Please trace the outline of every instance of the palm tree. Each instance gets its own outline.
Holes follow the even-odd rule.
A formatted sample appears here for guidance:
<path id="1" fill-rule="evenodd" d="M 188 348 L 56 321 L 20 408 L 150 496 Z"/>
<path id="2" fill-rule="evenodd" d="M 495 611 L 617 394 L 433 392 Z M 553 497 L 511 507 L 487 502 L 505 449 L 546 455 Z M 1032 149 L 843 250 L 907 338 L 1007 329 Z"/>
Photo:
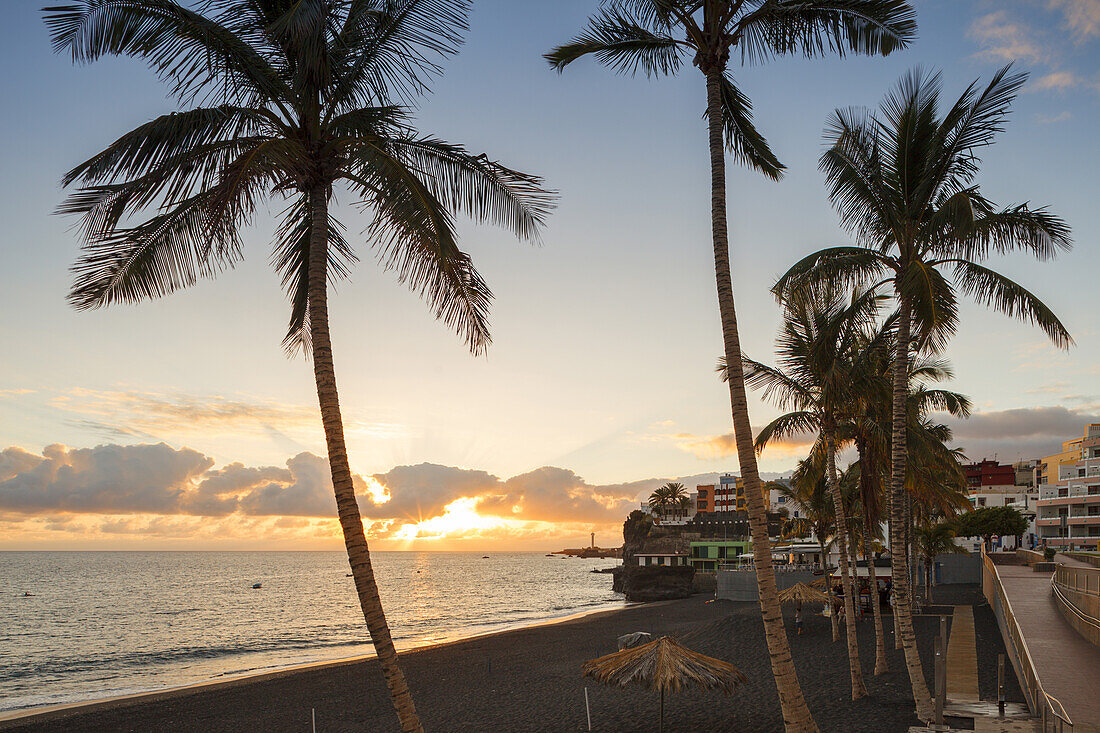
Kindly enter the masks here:
<path id="1" fill-rule="evenodd" d="M 801 459 L 792 475 L 789 485 L 775 483 L 781 494 L 797 504 L 817 540 L 820 551 L 820 564 L 825 585 L 826 592 L 830 592 L 829 579 L 829 568 L 827 562 L 827 548 L 835 542 L 835 516 L 830 495 L 827 488 L 824 471 L 812 455 L 809 459 Z M 839 637 L 839 628 L 835 614 L 831 614 L 832 640 L 837 641 Z"/>
<path id="2" fill-rule="evenodd" d="M 960 554 L 968 552 L 954 542 L 955 532 L 950 521 L 924 522 L 916 529 L 916 540 L 920 555 L 924 562 L 925 594 L 930 604 L 932 600 L 932 574 L 934 559 L 941 554 Z"/>
<path id="3" fill-rule="evenodd" d="M 836 521 L 839 558 L 844 595 L 849 663 L 853 700 L 868 694 L 862 676 L 855 619 L 855 590 L 849 558 L 849 514 L 842 495 L 836 464 L 839 430 L 846 417 L 845 412 L 861 391 L 864 380 L 860 347 L 877 314 L 880 299 L 872 294 L 855 292 L 848 303 L 835 293 L 818 299 L 794 299 L 785 303 L 784 316 L 776 351 L 779 369 L 744 357 L 743 377 L 749 386 L 764 390 L 764 397 L 791 411 L 776 418 L 761 430 L 755 441 L 755 449 L 762 452 L 771 441 L 810 431 L 819 434 L 814 449 L 824 457 L 828 488 Z"/>
<path id="4" fill-rule="evenodd" d="M 648 504 L 653 513 L 659 515 L 663 515 L 665 509 L 668 505 L 668 491 L 666 487 L 662 486 L 654 490 L 650 495 L 648 500 Z"/>
<path id="5" fill-rule="evenodd" d="M 842 430 L 851 437 L 857 450 L 858 459 L 855 469 L 859 479 L 865 537 L 873 537 L 881 522 L 883 504 L 890 506 L 889 496 L 883 497 L 882 477 L 889 473 L 892 409 L 891 357 L 888 348 L 897 319 L 892 315 L 863 346 L 864 378 L 854 400 L 849 404 L 848 423 Z M 911 387 L 907 411 L 909 415 L 908 445 L 919 444 L 928 450 L 924 463 L 939 463 L 947 460 L 945 442 L 949 436 L 943 434 L 944 426 L 934 426 L 926 417 L 929 411 L 940 411 L 958 417 L 967 417 L 970 413 L 969 398 L 956 392 L 929 388 L 926 384 L 944 381 L 953 377 L 947 362 L 922 357 L 911 365 L 909 380 Z M 874 610 L 876 633 L 876 654 L 875 675 L 888 671 L 880 609 L 876 603 Z M 868 561 L 869 578 L 873 586 L 877 582 L 873 562 Z M 909 462 L 909 473 L 913 471 L 922 462 Z M 895 641 L 900 644 L 900 638 L 895 627 Z"/>
<path id="6" fill-rule="evenodd" d="M 759 62 L 778 56 L 799 54 L 812 58 L 828 52 L 843 53 L 888 54 L 907 45 L 916 33 L 915 12 L 905 0 L 607 0 L 589 22 L 587 31 L 545 55 L 558 71 L 587 54 L 619 72 L 633 74 L 640 70 L 650 77 L 675 74 L 686 57 L 704 75 L 711 179 L 712 244 L 725 358 L 730 365 L 742 363 L 731 275 L 726 206 L 725 149 L 728 145 L 736 160 L 776 180 L 784 169 L 752 122 L 750 99 L 738 88 L 728 68 L 731 54 L 740 51 L 741 61 Z M 817 730 L 799 687 L 784 628 L 770 556 L 765 505 L 756 459 L 743 379 L 738 372 L 728 382 L 738 458 L 748 500 L 749 517 L 765 635 L 787 730 Z"/>
<path id="7" fill-rule="evenodd" d="M 1000 208 L 982 195 L 974 181 L 980 167 L 979 150 L 992 144 L 1026 75 L 1011 75 L 1005 66 L 983 90 L 973 82 L 941 117 L 940 113 L 941 77 L 917 70 L 907 75 L 883 101 L 878 114 L 852 109 L 835 111 L 825 132 L 828 146 L 819 163 L 830 189 L 830 197 L 845 227 L 854 234 L 858 246 L 829 248 L 806 257 L 791 268 L 774 287 L 777 294 L 806 290 L 822 283 L 872 283 L 871 288 L 890 287 L 898 305 L 893 374 L 890 494 L 894 529 L 904 525 L 904 488 L 907 466 L 906 411 L 908 367 L 914 346 L 942 346 L 958 324 L 957 290 L 1008 315 L 1033 322 L 1043 329 L 1055 344 L 1067 348 L 1073 340 L 1052 311 L 1024 287 L 980 264 L 992 254 L 1021 249 L 1045 260 L 1070 246 L 1069 231 L 1063 221 L 1045 210 L 1022 205 Z M 909 605 L 909 587 L 903 559 L 903 535 L 891 532 L 892 572 L 901 637 L 919 718 L 930 721 L 933 711 L 915 643 Z"/>
<path id="8" fill-rule="evenodd" d="M 661 487 L 665 490 L 667 499 L 667 506 L 672 508 L 679 516 L 683 516 L 691 501 L 686 489 L 685 485 L 679 482 L 670 482 Z"/>
<path id="9" fill-rule="evenodd" d="M 70 301 L 79 310 L 164 296 L 236 263 L 242 257 L 239 229 L 249 223 L 259 202 L 268 197 L 289 201 L 276 235 L 273 262 L 292 301 L 286 348 L 311 355 L 338 513 L 359 600 L 403 731 L 421 730 L 379 598 L 346 451 L 329 328 L 327 287 L 348 273 L 357 256 L 330 209 L 336 188 L 347 192 L 375 214 L 367 236 L 383 264 L 425 299 L 440 320 L 460 333 L 474 354 L 490 344 L 487 316 L 491 293 L 456 240 L 454 219 L 460 213 L 505 226 L 523 238 L 535 238 L 553 202 L 540 180 L 413 130 L 407 111 L 392 100 L 415 98 L 439 69 L 438 60 L 456 51 L 465 29 L 470 0 L 210 0 L 197 10 L 173 0 L 78 0 L 44 11 L 55 49 L 81 63 L 112 55 L 142 58 L 166 81 L 184 109 L 144 123 L 65 175 L 64 185 L 81 184 L 59 210 L 82 217 L 83 253 L 77 263 Z M 128 223 L 152 209 L 142 223 Z"/>

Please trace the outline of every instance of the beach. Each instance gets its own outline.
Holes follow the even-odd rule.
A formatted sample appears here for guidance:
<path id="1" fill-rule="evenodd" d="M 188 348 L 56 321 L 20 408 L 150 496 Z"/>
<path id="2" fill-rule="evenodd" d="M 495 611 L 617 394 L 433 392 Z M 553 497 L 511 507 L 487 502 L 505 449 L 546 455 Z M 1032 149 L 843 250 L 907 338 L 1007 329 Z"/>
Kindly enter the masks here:
<path id="1" fill-rule="evenodd" d="M 616 636 L 635 631 L 675 635 L 694 649 L 732 661 L 749 680 L 731 696 L 688 690 L 669 697 L 664 710 L 669 731 L 735 730 L 778 731 L 783 728 L 756 603 L 710 602 L 701 594 L 684 600 L 636 606 L 409 651 L 402 654 L 403 665 L 426 731 L 587 731 L 584 691 L 587 686 L 594 731 L 646 731 L 654 729 L 658 708 L 657 697 L 641 689 L 610 689 L 579 676 L 582 662 L 615 650 Z M 0 723 L 1 731 L 308 731 L 315 712 L 317 731 L 399 731 L 376 660 L 363 659 L 319 665 L 216 684 L 62 709 Z M 901 651 L 892 649 L 891 617 L 885 616 L 890 673 L 876 678 L 872 673 L 874 661 L 873 625 L 869 619 L 859 624 L 861 659 L 870 697 L 850 702 L 845 643 L 831 641 L 828 619 L 806 612 L 803 636 L 790 635 L 792 652 L 809 705 L 823 731 L 904 731 L 916 723 Z M 938 603 L 974 603 L 981 694 L 987 698 L 994 696 L 996 654 L 1004 650 L 991 613 L 976 586 L 948 586 L 937 589 Z M 940 621 L 936 615 L 922 615 L 914 618 L 926 673 L 930 675 L 932 640 Z M 1014 680 L 1009 681 L 1009 699 L 1022 699 Z M 793 608 L 784 610 L 789 630 L 793 628 Z"/>

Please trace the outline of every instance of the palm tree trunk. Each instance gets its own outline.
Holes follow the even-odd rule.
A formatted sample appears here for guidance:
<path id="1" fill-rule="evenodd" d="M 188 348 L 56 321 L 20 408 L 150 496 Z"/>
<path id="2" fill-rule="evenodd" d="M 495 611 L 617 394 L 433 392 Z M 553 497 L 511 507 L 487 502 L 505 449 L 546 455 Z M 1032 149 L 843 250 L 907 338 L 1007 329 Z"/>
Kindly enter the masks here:
<path id="1" fill-rule="evenodd" d="M 888 664 L 885 653 L 885 642 L 881 614 L 881 605 L 878 589 L 873 554 L 871 550 L 874 534 L 872 516 L 878 516 L 878 505 L 879 485 L 876 481 L 870 447 L 865 436 L 857 435 L 856 445 L 860 470 L 860 487 L 864 533 L 863 540 L 863 551 L 868 567 L 868 577 L 873 599 L 873 614 L 876 650 L 876 659 L 874 675 L 878 676 L 888 672 Z"/>
<path id="2" fill-rule="evenodd" d="M 885 491 L 887 526 L 891 556 L 891 571 L 893 568 L 894 563 L 893 556 L 893 539 L 896 532 L 893 515 L 893 507 L 894 503 L 891 490 Z M 897 597 L 896 588 L 893 587 L 893 579 L 891 574 L 891 591 L 894 601 L 892 607 L 892 619 L 894 638 L 894 650 L 902 649 L 899 615 L 896 610 L 897 602 Z"/>
<path id="3" fill-rule="evenodd" d="M 828 567 L 826 560 L 826 549 L 824 540 L 819 534 L 818 538 L 821 551 L 821 565 L 823 573 L 824 591 L 830 598 L 829 605 L 832 636 L 832 641 L 835 642 L 839 639 L 839 627 L 834 607 L 831 599 L 832 595 Z"/>
<path id="4" fill-rule="evenodd" d="M 934 561 L 931 559 L 927 559 L 925 565 L 926 565 L 925 570 L 926 603 L 931 604 L 932 598 L 932 586 L 933 588 L 932 576 Z"/>
<path id="5" fill-rule="evenodd" d="M 891 463 L 891 515 L 893 519 L 891 537 L 892 581 L 895 594 L 894 612 L 915 702 L 917 717 L 929 723 L 933 718 L 932 705 L 917 648 L 910 605 L 905 538 L 905 483 L 907 463 L 907 399 L 909 391 L 909 349 L 911 322 L 911 306 L 907 296 L 899 293 L 899 316 L 893 368 Z"/>
<path id="6" fill-rule="evenodd" d="M 848 527 L 845 508 L 838 481 L 832 428 L 831 424 L 825 424 L 823 428 L 828 470 L 828 487 L 833 502 L 837 528 L 837 540 L 844 598 L 846 623 L 845 623 L 853 701 L 868 694 L 863 681 L 859 654 L 855 608 L 855 588 L 852 578 L 853 569 L 849 565 Z"/>
<path id="7" fill-rule="evenodd" d="M 803 696 L 792 659 L 781 610 L 771 556 L 766 512 L 749 419 L 731 276 L 727 227 L 721 79 L 721 64 L 713 63 L 704 70 L 707 86 L 707 113 L 711 175 L 712 231 L 716 283 L 726 361 L 736 448 L 748 505 L 748 517 L 753 544 L 754 562 L 767 644 L 785 725 L 787 732 L 817 733 L 818 729 Z"/>
<path id="8" fill-rule="evenodd" d="M 918 561 L 914 536 L 913 500 L 912 494 L 908 491 L 905 492 L 906 526 L 906 564 L 909 580 L 909 587 L 912 588 L 916 583 L 915 573 Z M 915 608 L 916 599 L 915 594 L 910 593 L 911 606 Z"/>
<path id="9" fill-rule="evenodd" d="M 876 661 L 874 671 L 876 677 L 889 671 L 885 651 L 884 633 L 881 616 L 880 599 L 878 591 L 876 573 L 869 539 L 872 535 L 872 529 L 870 519 L 864 514 L 864 523 L 863 553 L 867 561 L 869 582 L 871 590 L 876 648 Z"/>
<path id="10" fill-rule="evenodd" d="M 328 210 L 329 187 L 322 185 L 310 190 L 311 226 L 308 285 L 309 325 L 316 386 L 339 518 L 359 600 L 403 733 L 422 733 L 422 728 L 394 646 L 378 592 L 363 526 L 357 503 L 345 444 L 331 344 L 327 307 L 327 284 L 329 229 Z"/>

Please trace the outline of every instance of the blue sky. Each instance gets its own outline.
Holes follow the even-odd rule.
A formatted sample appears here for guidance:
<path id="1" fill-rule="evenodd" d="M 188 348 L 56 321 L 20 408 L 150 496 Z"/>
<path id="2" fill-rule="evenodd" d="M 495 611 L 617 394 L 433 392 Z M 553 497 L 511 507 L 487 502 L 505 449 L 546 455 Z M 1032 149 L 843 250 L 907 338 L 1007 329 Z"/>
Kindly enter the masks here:
<path id="1" fill-rule="evenodd" d="M 721 438 L 730 428 L 728 397 L 713 371 L 721 349 L 709 241 L 709 200 L 701 76 L 690 66 L 674 79 L 621 78 L 587 60 L 553 74 L 539 55 L 581 30 L 594 0 L 545 3 L 477 0 L 466 44 L 416 114 L 421 129 L 545 178 L 562 196 L 539 247 L 516 242 L 500 231 L 463 224 L 461 239 L 494 291 L 494 344 L 485 358 L 472 358 L 419 301 L 375 265 L 360 236 L 362 262 L 332 300 L 335 353 L 354 469 L 366 475 L 426 462 L 510 477 L 550 464 L 600 484 L 737 469 Z M 137 61 L 112 59 L 81 68 L 52 53 L 36 2 L 12 2 L 0 34 L 2 114 L 0 118 L 0 217 L 5 223 L 0 256 L 0 337 L 0 444 L 39 454 L 44 446 L 156 443 L 192 448 L 220 464 L 280 466 L 299 452 L 323 453 L 309 363 L 285 357 L 279 345 L 289 310 L 268 261 L 276 201 L 246 234 L 246 263 L 161 302 L 76 314 L 63 300 L 77 246 L 69 221 L 53 216 L 63 172 L 135 126 L 174 107 L 150 71 Z M 745 352 L 769 361 L 779 313 L 767 290 L 784 268 L 816 248 L 845 243 L 816 167 L 825 119 L 838 106 L 874 106 L 901 74 L 916 65 L 942 69 L 947 97 L 1011 60 L 1032 75 L 998 144 L 985 152 L 980 182 L 993 201 L 1048 204 L 1073 227 L 1074 251 L 1049 264 L 1013 257 L 991 263 L 1037 292 L 1062 317 L 1079 343 L 1069 353 L 1053 350 L 1036 329 L 968 305 L 949 353 L 957 372 L 953 387 L 971 396 L 981 414 L 958 434 L 970 456 L 1029 457 L 1074 434 L 1086 419 L 1100 413 L 1100 347 L 1095 323 L 1098 226 L 1095 123 L 1100 102 L 1100 0 L 917 1 L 919 41 L 890 58 L 790 59 L 734 71 L 754 105 L 756 121 L 790 171 L 779 184 L 731 166 L 728 187 L 735 288 Z M 339 214 L 353 237 L 366 227 L 365 215 L 341 200 Z M 762 468 L 778 472 L 794 464 L 794 449 L 764 455 Z M 777 412 L 753 399 L 750 406 L 757 426 Z"/>

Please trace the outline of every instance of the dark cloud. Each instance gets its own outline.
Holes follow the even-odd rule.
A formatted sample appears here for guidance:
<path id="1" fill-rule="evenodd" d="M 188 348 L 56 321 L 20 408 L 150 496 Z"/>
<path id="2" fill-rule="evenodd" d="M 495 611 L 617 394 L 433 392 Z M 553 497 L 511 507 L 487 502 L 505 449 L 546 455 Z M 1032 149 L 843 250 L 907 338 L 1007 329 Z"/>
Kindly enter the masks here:
<path id="1" fill-rule="evenodd" d="M 336 516 L 336 507 L 328 460 L 305 451 L 287 461 L 287 476 L 255 485 L 238 499 L 240 509 L 244 514 L 259 515 Z"/>
<path id="2" fill-rule="evenodd" d="M 1086 424 L 1100 422 L 1100 416 L 1087 409 L 1071 409 L 1060 405 L 973 413 L 969 419 L 948 418 L 944 421 L 953 429 L 955 445 L 962 448 L 971 460 L 996 457 L 1002 461 L 1037 458 L 1060 451 L 1063 441 L 1080 437 Z"/>
<path id="3" fill-rule="evenodd" d="M 193 480 L 213 466 L 213 460 L 191 449 L 176 450 L 162 443 L 153 445 L 105 445 L 87 449 L 69 449 L 61 445 L 48 446 L 36 464 L 0 482 L 0 509 L 32 513 L 44 510 L 74 512 L 123 513 L 174 513 Z"/>

